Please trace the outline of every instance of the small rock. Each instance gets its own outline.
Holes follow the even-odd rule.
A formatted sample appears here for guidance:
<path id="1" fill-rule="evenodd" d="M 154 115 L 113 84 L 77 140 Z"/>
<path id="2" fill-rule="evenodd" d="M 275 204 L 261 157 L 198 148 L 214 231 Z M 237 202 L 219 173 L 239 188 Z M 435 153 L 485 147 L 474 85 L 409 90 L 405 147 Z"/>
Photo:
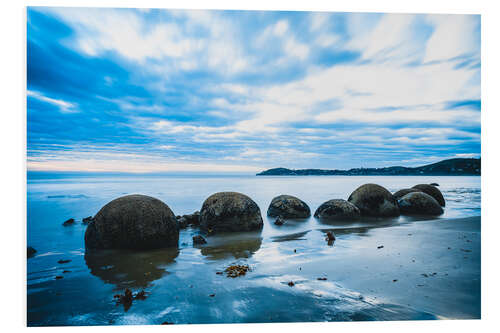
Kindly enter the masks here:
<path id="1" fill-rule="evenodd" d="M 93 217 L 91 216 L 87 216 L 89 217 L 86 217 L 82 219 L 82 223 L 86 225 L 90 223 L 91 221 L 92 223 Z"/>
<path id="2" fill-rule="evenodd" d="M 290 281 L 289 283 L 288 281 L 288 286 L 292 287 L 296 284 L 292 281 Z"/>
<path id="3" fill-rule="evenodd" d="M 166 322 L 162 322 L 161 325 L 174 325 L 174 323 L 172 322 L 164 321 Z"/>
<path id="4" fill-rule="evenodd" d="M 182 216 L 181 217 L 177 219 L 179 226 L 180 229 L 183 229 L 187 227 L 188 226 L 188 222 L 186 218 Z"/>
<path id="5" fill-rule="evenodd" d="M 71 218 L 67 220 L 63 223 L 63 226 L 70 226 L 74 224 L 75 222 L 74 218 Z"/>
<path id="6" fill-rule="evenodd" d="M 63 264 L 71 262 L 71 260 L 67 259 L 69 260 L 64 260 L 62 259 L 58 261 L 59 264 Z"/>
<path id="7" fill-rule="evenodd" d="M 143 300 L 147 298 L 146 293 L 144 290 L 141 290 L 141 291 L 137 293 L 134 297 L 134 298 L 139 300 Z"/>
<path id="8" fill-rule="evenodd" d="M 123 295 L 117 294 L 119 295 L 114 295 L 114 298 L 117 299 L 117 305 L 119 304 L 123 304 L 125 312 L 126 311 L 128 311 L 132 304 L 133 296 L 132 292 L 127 288 L 124 293 Z"/>
<path id="9" fill-rule="evenodd" d="M 326 239 L 328 242 L 332 242 L 336 240 L 336 238 L 333 232 L 329 231 L 326 234 Z"/>
<path id="10" fill-rule="evenodd" d="M 198 236 L 193 236 L 193 244 L 196 245 L 207 244 L 206 240 L 200 235 L 196 235 Z"/>
<path id="11" fill-rule="evenodd" d="M 285 223 L 284 219 L 280 216 L 278 216 L 274 223 L 274 224 L 279 226 L 284 224 Z"/>
<path id="12" fill-rule="evenodd" d="M 61 275 L 55 277 L 56 280 L 63 279 L 63 276 L 59 276 Z"/>
<path id="13" fill-rule="evenodd" d="M 223 275 L 223 272 L 221 271 L 217 271 L 216 274 L 219 275 Z"/>
<path id="14" fill-rule="evenodd" d="M 30 258 L 34 256 L 37 251 L 33 248 L 34 247 L 29 246 L 27 248 L 27 258 Z"/>

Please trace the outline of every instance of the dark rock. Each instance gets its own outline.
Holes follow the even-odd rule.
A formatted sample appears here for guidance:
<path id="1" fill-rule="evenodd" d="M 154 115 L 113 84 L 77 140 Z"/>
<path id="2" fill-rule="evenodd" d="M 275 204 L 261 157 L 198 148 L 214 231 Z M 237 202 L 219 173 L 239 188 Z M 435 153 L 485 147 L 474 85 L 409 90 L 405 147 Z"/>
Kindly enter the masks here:
<path id="1" fill-rule="evenodd" d="M 174 323 L 172 322 L 164 321 L 166 322 L 162 322 L 161 325 L 174 325 Z"/>
<path id="2" fill-rule="evenodd" d="M 193 244 L 198 245 L 205 244 L 207 243 L 205 239 L 200 235 L 196 235 L 198 236 L 193 236 Z"/>
<path id="3" fill-rule="evenodd" d="M 183 216 L 187 221 L 188 225 L 196 225 L 196 226 L 200 224 L 200 213 L 201 212 L 197 211 L 192 214 L 183 215 Z"/>
<path id="4" fill-rule="evenodd" d="M 271 217 L 276 217 L 281 216 L 284 218 L 308 218 L 311 214 L 310 209 L 306 203 L 296 197 L 288 195 L 281 195 L 272 199 L 266 214 Z"/>
<path id="5" fill-rule="evenodd" d="M 406 214 L 431 215 L 439 215 L 443 213 L 443 209 L 435 199 L 431 196 L 426 193 L 422 192 L 412 192 L 402 197 L 398 202 L 400 207 L 401 213 Z"/>
<path id="6" fill-rule="evenodd" d="M 334 239 L 336 239 L 334 234 L 332 233 L 334 232 L 328 231 L 326 234 L 326 240 L 330 242 L 330 241 L 332 242 L 336 240 Z"/>
<path id="7" fill-rule="evenodd" d="M 292 281 L 290 281 L 289 283 L 288 281 L 288 286 L 292 287 L 296 284 Z"/>
<path id="8" fill-rule="evenodd" d="M 131 291 L 127 288 L 124 293 L 123 295 L 117 294 L 119 295 L 114 295 L 114 298 L 117 299 L 117 305 L 119 304 L 123 304 L 125 312 L 131 307 L 133 299 L 133 295 Z"/>
<path id="9" fill-rule="evenodd" d="M 282 218 L 284 217 L 278 216 L 275 221 L 274 224 L 280 226 L 284 224 L 285 222 L 286 221 Z"/>
<path id="10" fill-rule="evenodd" d="M 315 212 L 314 215 L 317 218 L 328 220 L 354 220 L 359 218 L 361 214 L 359 208 L 353 204 L 345 200 L 341 199 L 334 199 L 327 201 L 320 205 Z"/>
<path id="11" fill-rule="evenodd" d="M 84 218 L 83 217 L 82 222 L 83 224 L 87 224 L 91 222 L 92 222 L 93 219 L 92 216 L 89 216 Z"/>
<path id="12" fill-rule="evenodd" d="M 64 260 L 62 259 L 58 261 L 59 264 L 63 264 L 71 262 L 71 260 L 67 259 L 69 260 Z"/>
<path id="13" fill-rule="evenodd" d="M 55 277 L 56 280 L 63 279 L 63 276 L 59 276 L 61 275 Z"/>
<path id="14" fill-rule="evenodd" d="M 250 198 L 243 194 L 235 192 L 219 192 L 208 197 L 203 203 L 200 215 L 200 228 L 205 231 L 209 232 L 228 231 L 245 231 L 260 230 L 263 226 L 263 222 L 260 210 L 257 204 Z"/>
<path id="15" fill-rule="evenodd" d="M 69 273 L 72 271 L 68 270 L 63 270 L 62 274 L 63 273 L 64 274 Z"/>
<path id="16" fill-rule="evenodd" d="M 418 192 L 422 192 L 421 190 L 414 188 L 405 189 L 402 189 L 394 193 L 393 195 L 396 200 L 398 200 L 404 196 L 409 193 Z"/>
<path id="17" fill-rule="evenodd" d="M 429 185 L 435 186 L 439 186 L 439 184 L 437 183 L 430 183 Z"/>
<path id="18" fill-rule="evenodd" d="M 186 218 L 182 216 L 181 217 L 177 219 L 179 227 L 179 229 L 183 229 L 187 227 L 188 226 L 188 222 Z"/>
<path id="19" fill-rule="evenodd" d="M 177 219 L 179 224 L 179 228 L 183 229 L 190 225 L 197 226 L 201 223 L 199 221 L 200 214 L 197 210 L 195 213 L 181 216 L 178 216 Z"/>
<path id="20" fill-rule="evenodd" d="M 382 186 L 375 184 L 364 184 L 358 188 L 349 196 L 348 201 L 357 206 L 360 210 L 362 215 L 378 217 L 392 217 L 399 216 L 400 214 L 399 208 L 396 200 L 390 192 Z"/>
<path id="21" fill-rule="evenodd" d="M 27 248 L 27 258 L 30 258 L 34 256 L 37 251 L 33 248 L 34 247 L 29 246 Z"/>
<path id="22" fill-rule="evenodd" d="M 88 226 L 85 235 L 85 244 L 87 249 L 110 249 L 114 248 L 143 249 L 148 249 L 172 246 L 178 247 L 179 229 L 175 216 L 167 205 L 161 201 L 152 197 L 141 195 L 128 195 L 114 200 L 104 206 L 95 216 L 93 220 Z"/>
<path id="23" fill-rule="evenodd" d="M 135 293 L 137 294 L 133 297 L 136 299 L 141 300 L 145 300 L 147 298 L 146 293 L 144 290 L 139 291 L 141 292 Z"/>
<path id="24" fill-rule="evenodd" d="M 75 222 L 74 218 L 71 218 L 67 220 L 63 223 L 63 226 L 70 226 L 74 224 Z"/>
<path id="25" fill-rule="evenodd" d="M 427 194 L 431 196 L 443 207 L 445 206 L 445 200 L 440 190 L 435 186 L 427 184 L 420 184 L 412 187 L 418 189 Z"/>

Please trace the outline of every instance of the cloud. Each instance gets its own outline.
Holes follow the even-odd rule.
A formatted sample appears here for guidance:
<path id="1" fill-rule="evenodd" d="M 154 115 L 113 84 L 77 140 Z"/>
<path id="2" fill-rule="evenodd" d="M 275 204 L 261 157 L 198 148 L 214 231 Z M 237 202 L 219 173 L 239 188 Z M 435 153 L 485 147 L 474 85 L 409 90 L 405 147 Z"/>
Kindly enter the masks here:
<path id="1" fill-rule="evenodd" d="M 77 112 L 76 105 L 60 99 L 56 99 L 50 98 L 41 94 L 41 93 L 34 91 L 28 90 L 27 92 L 27 96 L 30 97 L 34 98 L 47 103 L 57 106 L 62 113 L 66 113 Z"/>
<path id="2" fill-rule="evenodd" d="M 340 168 L 394 165 L 404 162 L 410 164 L 456 156 L 479 156 L 481 148 L 480 45 L 480 17 L 473 15 L 435 15 L 177 10 L 138 10 L 130 9 L 29 7 L 28 13 L 27 67 L 28 84 L 28 169 L 134 170 L 143 172 L 173 170 L 238 170 L 248 172 L 278 166 L 301 168 Z"/>

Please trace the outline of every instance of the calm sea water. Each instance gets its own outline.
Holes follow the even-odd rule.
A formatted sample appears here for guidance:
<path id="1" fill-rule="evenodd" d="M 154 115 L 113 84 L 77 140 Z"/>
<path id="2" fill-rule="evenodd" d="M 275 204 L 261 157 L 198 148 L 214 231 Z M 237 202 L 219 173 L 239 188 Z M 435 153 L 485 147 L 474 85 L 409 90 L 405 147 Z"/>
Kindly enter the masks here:
<path id="1" fill-rule="evenodd" d="M 421 183 L 437 182 L 446 200 L 445 212 L 440 218 L 480 216 L 481 196 L 480 177 L 429 177 L 425 176 L 375 177 L 339 176 L 297 177 L 215 176 L 161 176 L 29 174 L 27 188 L 27 244 L 37 249 L 37 255 L 27 262 L 28 306 L 28 326 L 49 325 L 159 324 L 165 321 L 179 323 L 266 322 L 404 319 L 431 319 L 433 314 L 392 304 L 381 307 L 365 301 L 361 302 L 362 296 L 356 291 L 348 289 L 339 281 L 323 284 L 320 289 L 308 290 L 288 287 L 283 281 L 307 279 L 307 274 L 322 272 L 311 268 L 310 273 L 288 270 L 298 260 L 293 250 L 307 255 L 302 259 L 309 262 L 314 258 L 326 259 L 335 254 L 332 247 L 324 249 L 322 228 L 336 228 L 342 236 L 343 224 L 325 226 L 313 218 L 301 221 L 291 221 L 279 228 L 264 216 L 273 196 L 281 194 L 294 195 L 307 202 L 313 212 L 324 201 L 336 198 L 347 198 L 352 191 L 364 183 L 378 183 L 392 192 Z M 262 232 L 215 236 L 209 239 L 209 245 L 198 248 L 193 246 L 192 237 L 198 230 L 189 229 L 181 231 L 179 249 L 166 249 L 139 253 L 115 252 L 94 256 L 85 255 L 83 217 L 95 215 L 100 208 L 112 199 L 128 194 L 138 193 L 156 197 L 168 204 L 176 215 L 188 214 L 200 209 L 205 198 L 219 191 L 237 191 L 250 196 L 259 206 L 265 220 Z M 116 305 L 112 295 L 121 292 L 130 287 L 134 292 L 144 289 L 149 293 L 148 299 L 135 301 L 129 310 Z M 235 262 L 249 264 L 254 270 L 246 276 L 233 280 L 214 273 Z M 62 223 L 71 217 L 78 221 L 74 226 L 63 227 Z M 385 222 L 396 225 L 406 222 L 408 218 L 402 217 Z M 365 227 L 375 221 L 362 221 L 349 227 Z M 346 239 L 359 237 L 359 233 L 346 233 Z M 61 259 L 72 260 L 66 264 L 56 263 Z M 318 292 L 323 292 L 323 298 L 316 297 Z"/>

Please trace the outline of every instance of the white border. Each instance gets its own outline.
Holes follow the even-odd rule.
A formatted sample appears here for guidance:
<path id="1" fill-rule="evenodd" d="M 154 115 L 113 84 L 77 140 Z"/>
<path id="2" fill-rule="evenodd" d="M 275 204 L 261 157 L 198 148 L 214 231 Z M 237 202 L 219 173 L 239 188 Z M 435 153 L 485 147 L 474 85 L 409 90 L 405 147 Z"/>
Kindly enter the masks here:
<path id="1" fill-rule="evenodd" d="M 2 326 L 8 331 L 25 329 L 26 315 L 26 243 L 26 196 L 25 179 L 26 123 L 25 92 L 26 80 L 25 47 L 26 41 L 25 6 L 136 7 L 149 8 L 178 8 L 288 10 L 350 11 L 426 13 L 482 14 L 482 219 L 482 320 L 459 321 L 345 323 L 264 324 L 230 325 L 205 325 L 102 327 L 61 328 L 57 330 L 88 330 L 121 331 L 150 330 L 227 332 L 236 330 L 240 333 L 259 331 L 284 330 L 291 332 L 318 331 L 356 331 L 393 332 L 452 331 L 456 332 L 489 331 L 500 326 L 497 321 L 500 306 L 496 304 L 499 298 L 498 239 L 500 218 L 494 206 L 499 199 L 497 170 L 500 163 L 498 155 L 500 107 L 498 100 L 500 86 L 498 81 L 500 56 L 498 34 L 500 27 L 499 7 L 494 1 L 428 0 L 413 1 L 367 0 L 333 2 L 312 0 L 284 1 L 255 0 L 242 2 L 215 0 L 208 1 L 112 0 L 60 0 L 56 1 L 33 0 L 4 3 L 1 13 L 1 93 L 0 115 L 2 152 L 1 192 L 2 224 L 0 241 L 3 267 L 2 274 L 1 302 Z M 51 331 L 55 328 L 41 328 L 36 330 Z"/>

